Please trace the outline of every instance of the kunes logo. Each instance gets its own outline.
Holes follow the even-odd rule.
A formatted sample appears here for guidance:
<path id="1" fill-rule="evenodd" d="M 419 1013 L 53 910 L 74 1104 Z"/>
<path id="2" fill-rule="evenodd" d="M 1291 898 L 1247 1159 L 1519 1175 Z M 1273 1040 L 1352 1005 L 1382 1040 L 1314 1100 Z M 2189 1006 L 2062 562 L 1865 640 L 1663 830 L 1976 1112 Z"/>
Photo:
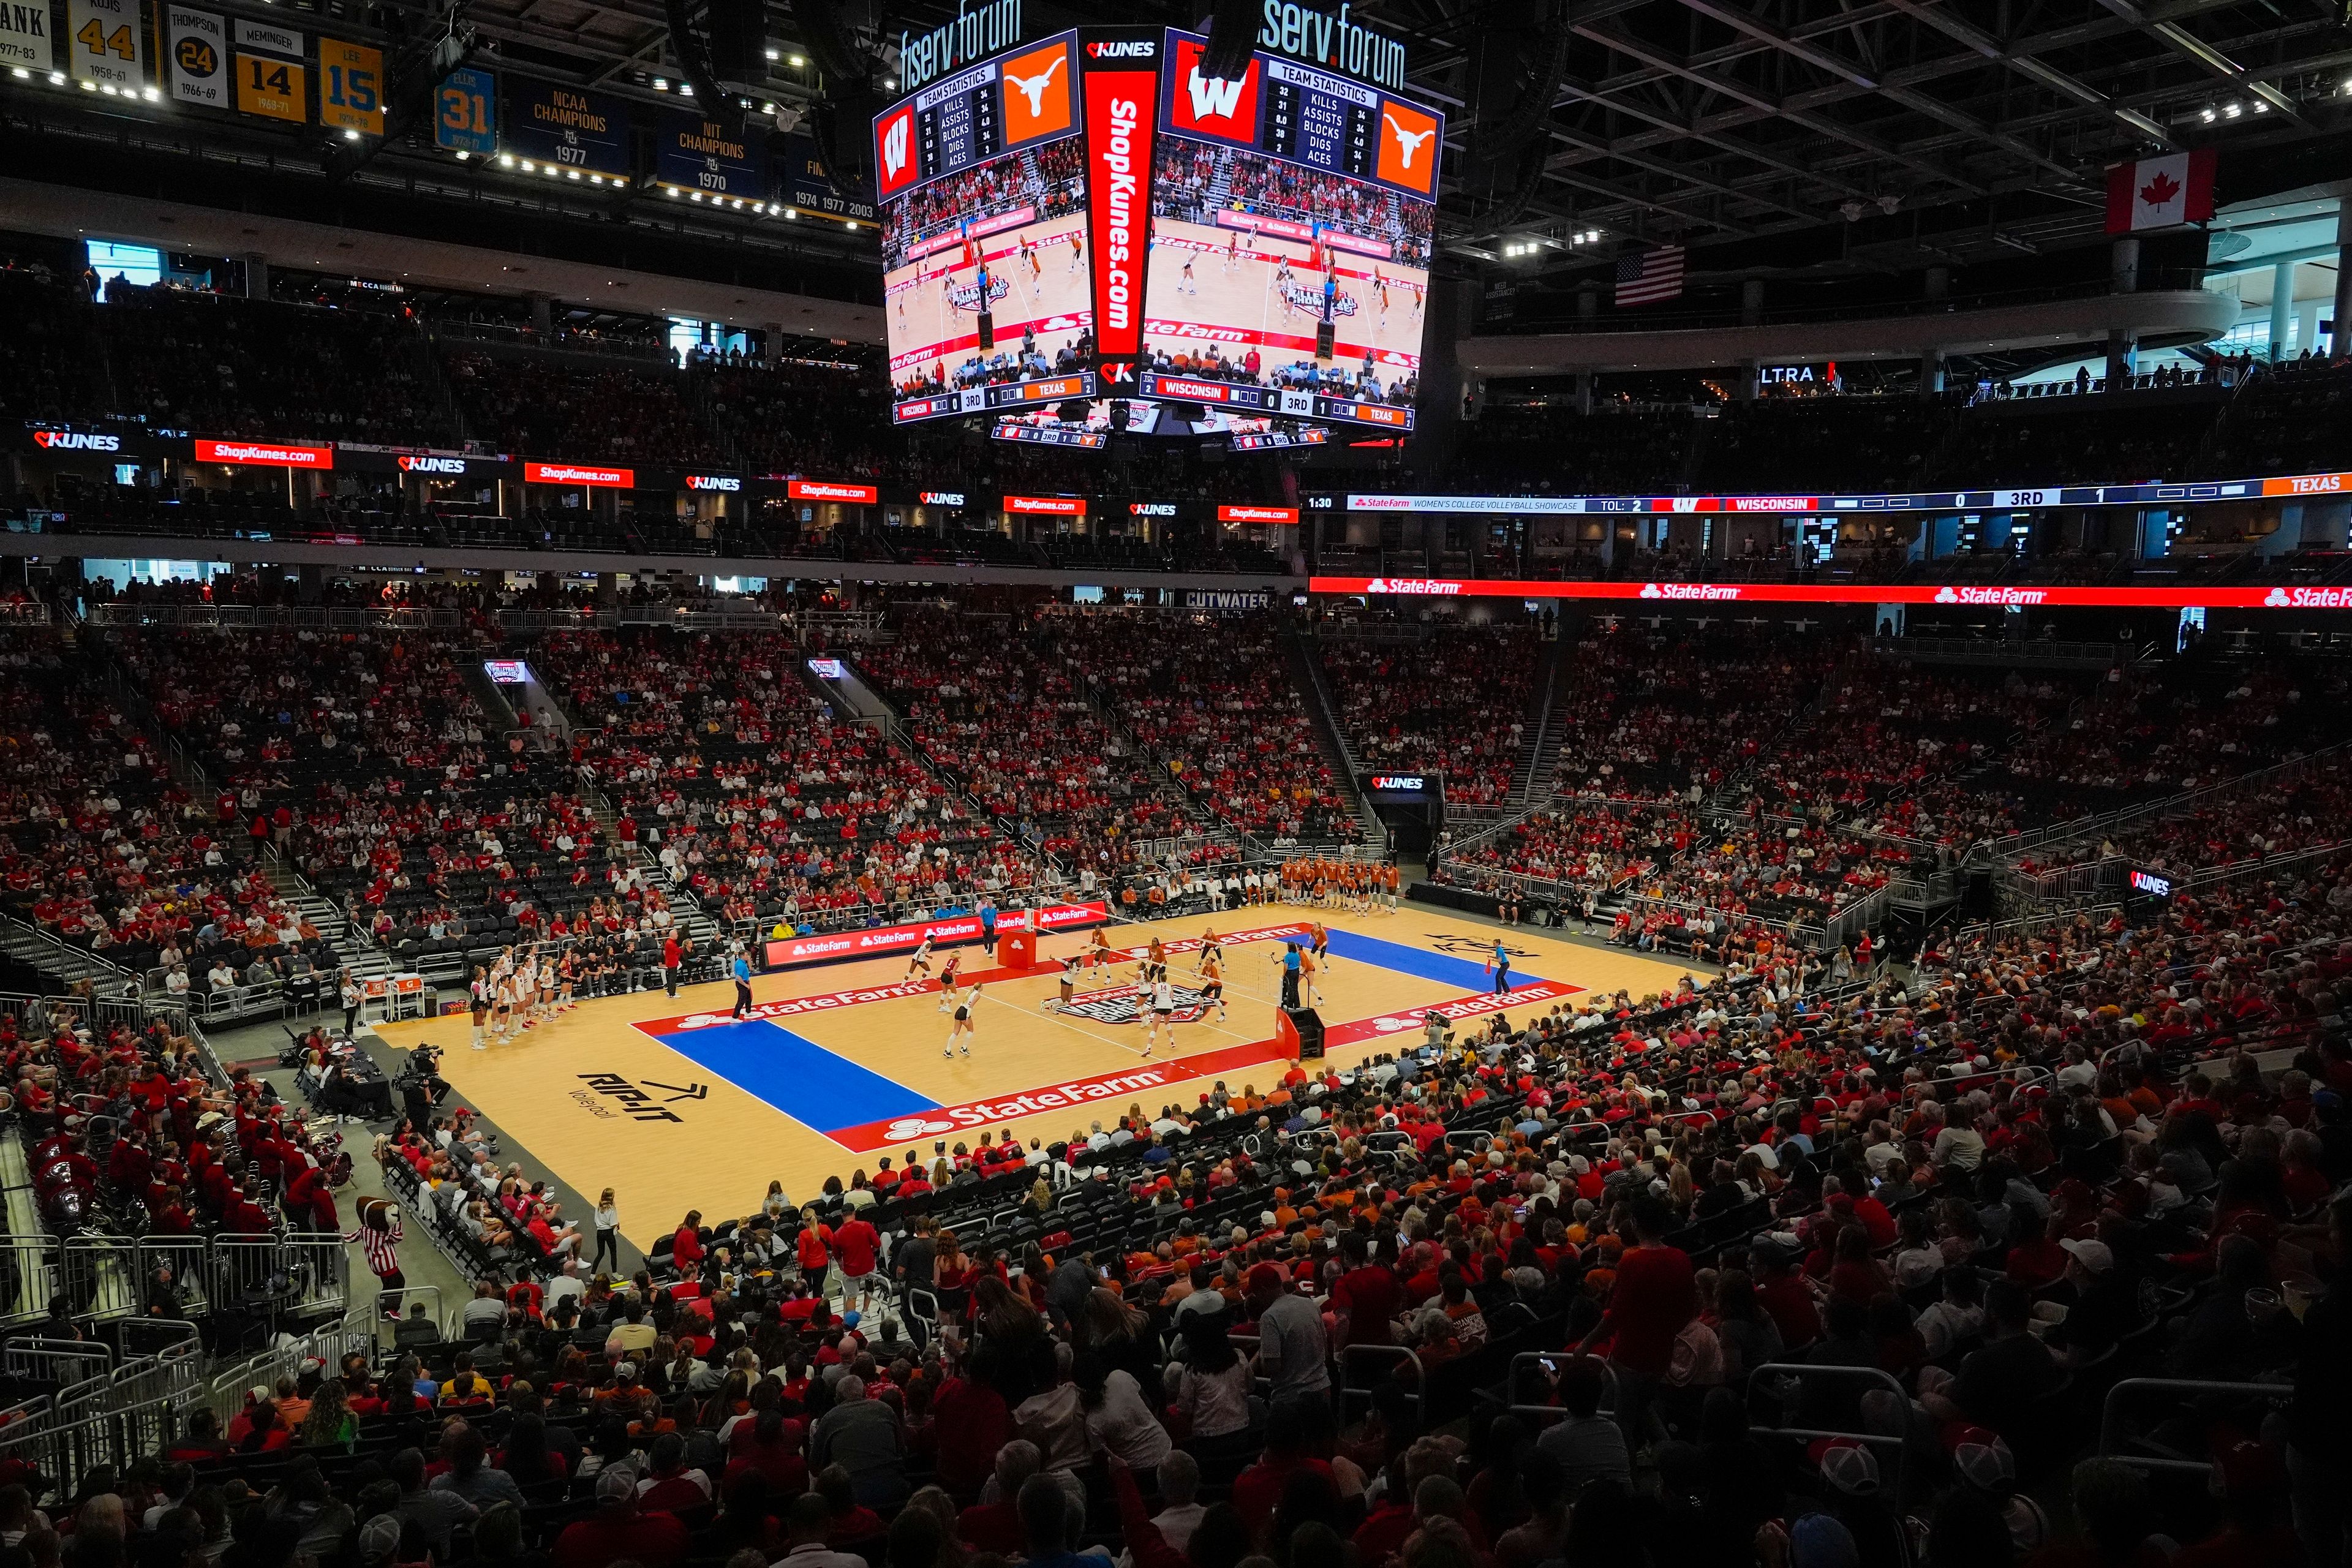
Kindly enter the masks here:
<path id="1" fill-rule="evenodd" d="M 467 470 L 466 459 L 456 458 L 402 456 L 397 460 L 397 466 L 403 471 L 417 473 L 463 476 Z"/>
<path id="2" fill-rule="evenodd" d="M 739 477 L 712 475 L 688 475 L 687 483 L 688 489 L 701 491 L 736 492 L 741 489 L 742 481 Z"/>
<path id="3" fill-rule="evenodd" d="M 1463 590 L 1463 584 L 1457 581 L 1415 578 L 1373 578 L 1369 581 L 1364 591 L 1368 594 L 1389 594 L 1446 596 L 1459 595 Z"/>
<path id="4" fill-rule="evenodd" d="M 116 435 L 45 430 L 33 433 L 37 446 L 48 449 L 114 452 L 121 450 L 121 438 Z"/>
<path id="5" fill-rule="evenodd" d="M 1173 503 L 1139 501 L 1129 503 L 1128 510 L 1130 516 L 1155 518 L 1171 518 L 1177 515 L 1177 506 Z"/>
<path id="6" fill-rule="evenodd" d="M 1090 58 L 1106 60 L 1119 59 L 1151 60 L 1157 58 L 1157 40 L 1100 40 L 1088 44 L 1087 52 Z"/>

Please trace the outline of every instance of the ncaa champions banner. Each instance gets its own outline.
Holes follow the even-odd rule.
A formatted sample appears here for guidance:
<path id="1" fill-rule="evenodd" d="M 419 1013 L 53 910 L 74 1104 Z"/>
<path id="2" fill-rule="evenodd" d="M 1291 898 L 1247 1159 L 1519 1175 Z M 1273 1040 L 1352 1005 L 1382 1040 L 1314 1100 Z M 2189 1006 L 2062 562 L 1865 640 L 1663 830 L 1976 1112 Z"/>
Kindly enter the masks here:
<path id="1" fill-rule="evenodd" d="M 1159 73 L 1163 35 L 1157 29 L 1087 30 L 1080 43 L 1097 350 L 1108 390 L 1134 384 L 1134 361 L 1141 352 L 1144 292 L 1149 255 L 1153 144 L 1160 100 Z"/>
<path id="2" fill-rule="evenodd" d="M 174 5 L 165 8 L 165 21 L 172 94 L 174 100 L 219 109 L 232 108 L 228 68 L 229 59 L 225 19 L 219 14 Z"/>

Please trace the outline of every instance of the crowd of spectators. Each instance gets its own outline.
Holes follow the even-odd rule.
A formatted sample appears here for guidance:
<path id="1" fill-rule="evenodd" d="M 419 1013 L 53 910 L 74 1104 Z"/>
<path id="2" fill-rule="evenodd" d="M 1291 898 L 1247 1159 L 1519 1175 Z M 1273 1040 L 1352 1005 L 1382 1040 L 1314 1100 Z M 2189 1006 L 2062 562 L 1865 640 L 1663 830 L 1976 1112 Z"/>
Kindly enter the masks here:
<path id="1" fill-rule="evenodd" d="M 733 459 L 686 373 L 650 365 L 625 365 L 542 355 L 516 356 L 465 348 L 447 354 L 447 376 L 472 437 L 503 452 L 652 464 L 667 468 L 700 465 L 730 467 Z"/>
<path id="2" fill-rule="evenodd" d="M 1052 623 L 1056 641 L 1103 692 L 1129 734 L 1157 758 L 1206 814 L 1263 838 L 1287 842 L 1354 841 L 1361 830 L 1354 805 L 1327 763 L 1300 694 L 1286 666 L 1276 621 L 1265 616 L 1173 616 L 1148 612 L 1107 611 L 1058 616 Z"/>
<path id="3" fill-rule="evenodd" d="M 898 623 L 895 641 L 858 650 L 857 663 L 905 713 L 914 742 L 936 769 L 976 798 L 983 809 L 1013 838 L 1086 876 L 1103 878 L 1135 860 L 1134 841 L 1181 837 L 1203 826 L 1203 813 L 1097 707 L 1076 654 L 1056 645 L 1056 626 L 1024 606 L 1003 615 L 910 610 Z"/>
<path id="4" fill-rule="evenodd" d="M 1333 696 L 1337 719 L 1360 765 L 1371 770 L 1442 774 L 1449 807 L 1496 810 L 1507 804 L 1542 664 L 1552 650 L 1527 623 L 1435 628 L 1427 640 L 1402 645 L 1319 639 L 1322 672 Z"/>
<path id="5" fill-rule="evenodd" d="M 633 853 L 642 844 L 702 907 L 732 921 L 854 923 L 1029 886 L 1034 867 L 912 759 L 874 730 L 835 717 L 797 673 L 806 651 L 791 638 L 772 634 L 717 636 L 646 631 L 556 633 L 534 649 L 535 666 L 583 732 L 573 745 L 581 773 L 616 802 L 615 838 Z"/>
<path id="6" fill-rule="evenodd" d="M 1518 1009 L 1444 1044 L 1291 1073 L 1269 1093 L 1213 1083 L 1190 1106 L 1131 1107 L 1116 1127 L 909 1153 L 904 1165 L 712 1224 L 691 1213 L 636 1277 L 592 1276 L 557 1245 L 512 1254 L 447 1342 L 428 1321 L 389 1355 L 314 1367 L 224 1433 L 204 1416 L 148 1470 L 102 1478 L 59 1519 L 103 1543 L 171 1531 L 264 1555 L 304 1539 L 376 1565 L 441 1551 L 487 1563 L 854 1563 L 932 1568 L 989 1557 L 1070 1565 L 1096 1548 L 1163 1568 L 1561 1562 L 1568 1568 L 1685 1559 L 1773 1568 L 2007 1568 L 2013 1563 L 2340 1562 L 2352 1348 L 2342 1287 L 2352 1215 L 2339 994 L 2352 937 L 2352 867 L 2184 900 L 2137 929 L 2088 918 L 1937 939 L 1901 978 L 1865 960 L 1839 985 L 1769 946 L 1704 984 Z M 2152 1374 L 2197 1385 L 2098 1420 L 2108 1389 Z"/>

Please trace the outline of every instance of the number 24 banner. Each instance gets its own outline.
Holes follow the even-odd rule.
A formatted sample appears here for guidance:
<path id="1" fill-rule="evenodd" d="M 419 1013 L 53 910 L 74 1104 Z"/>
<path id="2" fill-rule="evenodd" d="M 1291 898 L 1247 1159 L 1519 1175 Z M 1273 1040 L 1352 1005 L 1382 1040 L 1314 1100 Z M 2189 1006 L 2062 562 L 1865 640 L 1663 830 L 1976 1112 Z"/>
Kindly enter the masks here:
<path id="1" fill-rule="evenodd" d="M 145 85 L 145 32 L 142 23 L 139 0 L 68 0 L 68 49 L 73 78 L 135 92 Z"/>
<path id="2" fill-rule="evenodd" d="M 218 14 L 176 6 L 168 7 L 165 15 L 167 45 L 173 96 L 176 100 L 225 109 L 231 106 L 230 55 L 224 18 Z"/>

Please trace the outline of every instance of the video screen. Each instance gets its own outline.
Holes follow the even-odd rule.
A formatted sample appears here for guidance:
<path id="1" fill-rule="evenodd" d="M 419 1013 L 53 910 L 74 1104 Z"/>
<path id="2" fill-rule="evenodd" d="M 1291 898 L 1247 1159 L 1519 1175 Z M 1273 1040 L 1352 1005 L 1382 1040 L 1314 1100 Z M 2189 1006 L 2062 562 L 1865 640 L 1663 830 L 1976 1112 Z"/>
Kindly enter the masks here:
<path id="1" fill-rule="evenodd" d="M 1238 84 L 1200 79 L 1198 40 L 1175 34 L 1154 171 L 1151 243 L 1143 333 L 1149 393 L 1171 399 L 1409 428 L 1418 382 L 1434 227 L 1435 173 L 1443 119 L 1362 83 L 1259 54 Z M 1328 354 L 1318 355 L 1318 333 L 1328 324 Z"/>
<path id="2" fill-rule="evenodd" d="M 1074 110 L 1075 35 L 1066 34 L 951 75 L 897 103 L 875 121 L 887 342 L 895 419 L 904 421 L 1047 405 L 1093 392 L 1090 270 L 1087 265 L 1083 137 Z M 983 316 L 992 340 L 982 344 Z"/>

